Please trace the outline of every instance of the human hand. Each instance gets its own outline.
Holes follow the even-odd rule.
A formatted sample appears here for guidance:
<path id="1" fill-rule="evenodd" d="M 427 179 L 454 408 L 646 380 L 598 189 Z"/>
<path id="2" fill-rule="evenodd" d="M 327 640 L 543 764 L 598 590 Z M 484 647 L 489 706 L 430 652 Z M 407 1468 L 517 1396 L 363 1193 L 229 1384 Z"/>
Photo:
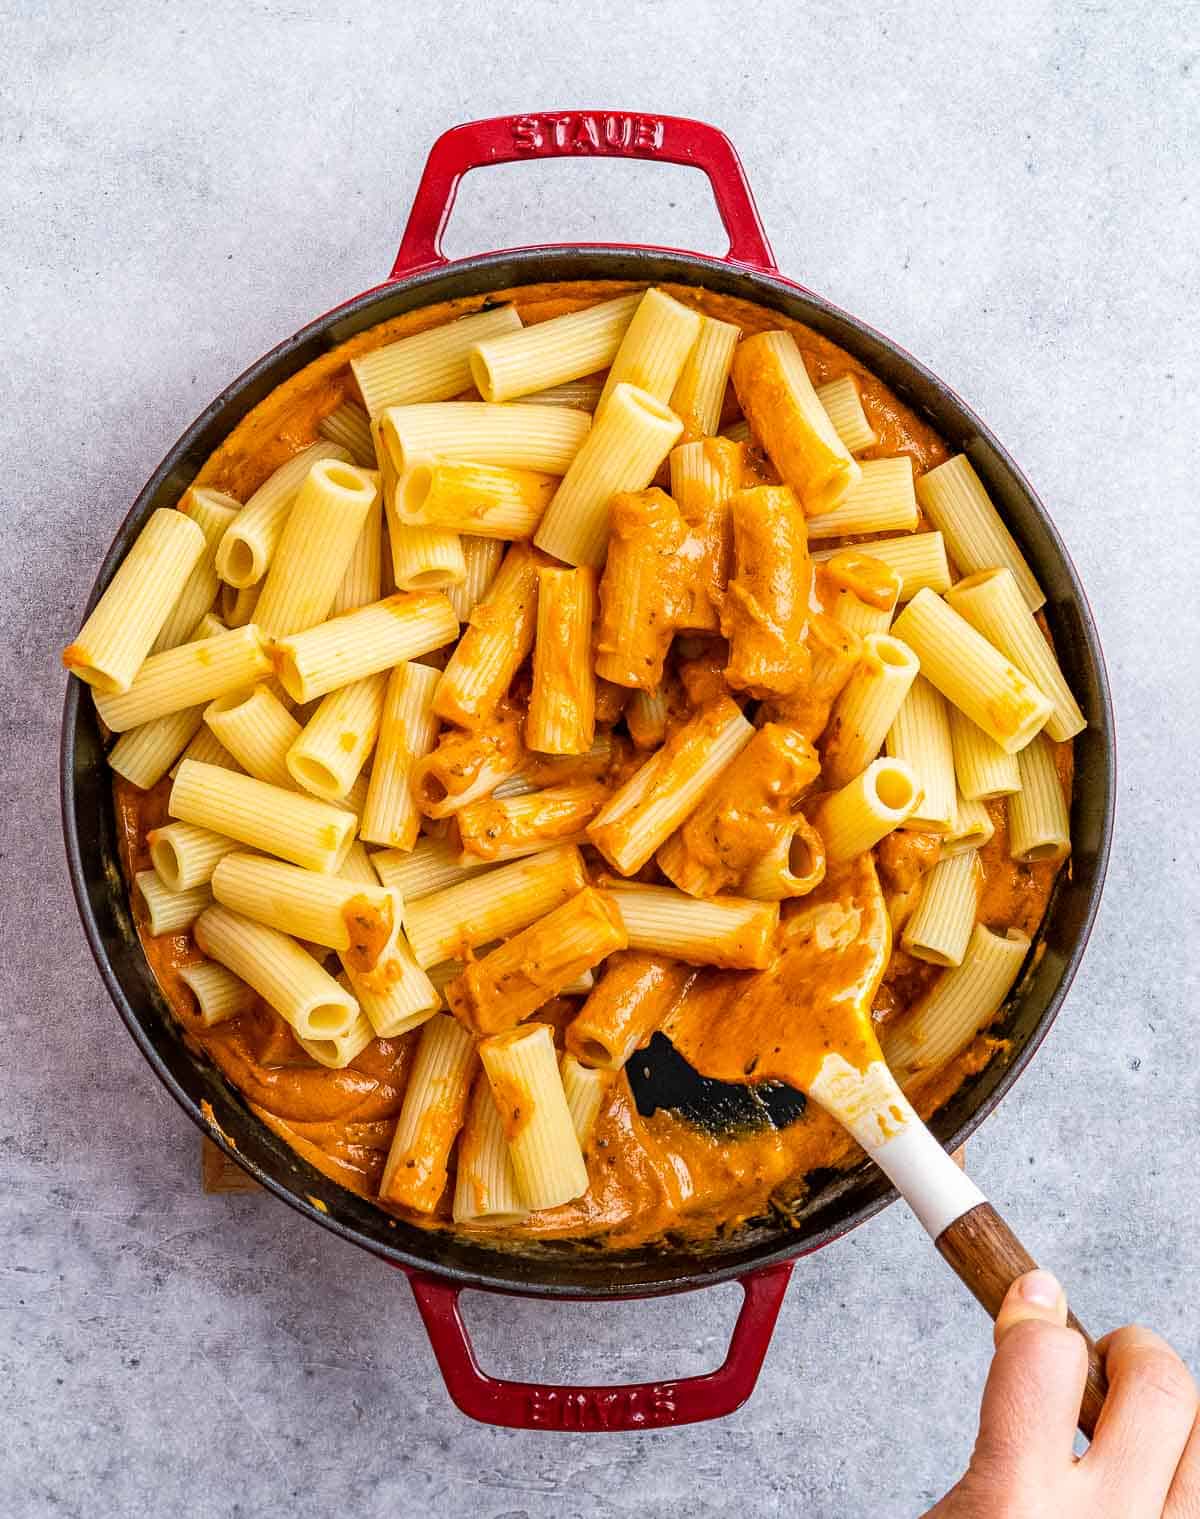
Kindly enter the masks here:
<path id="1" fill-rule="evenodd" d="M 1098 1342 L 1110 1387 L 1090 1448 L 1078 1459 L 1072 1451 L 1087 1367 L 1083 1338 L 1066 1327 L 1067 1299 L 1053 1275 L 1039 1269 L 1017 1280 L 1009 1290 L 995 1324 L 995 1355 L 982 1399 L 979 1433 L 967 1471 L 953 1489 L 926 1515 L 926 1519 L 1188 1519 L 1200 1519 L 1200 1396 L 1187 1367 L 1167 1342 L 1147 1329 L 1127 1325 Z"/>

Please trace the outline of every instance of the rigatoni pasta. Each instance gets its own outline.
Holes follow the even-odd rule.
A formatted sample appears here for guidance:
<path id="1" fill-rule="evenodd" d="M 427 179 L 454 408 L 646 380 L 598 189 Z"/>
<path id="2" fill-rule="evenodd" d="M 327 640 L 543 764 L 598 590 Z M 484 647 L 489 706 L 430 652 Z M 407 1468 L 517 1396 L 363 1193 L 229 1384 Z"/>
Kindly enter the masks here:
<path id="1" fill-rule="evenodd" d="M 144 661 L 207 545 L 202 531 L 185 513 L 159 508 L 151 516 L 72 643 L 62 653 L 63 666 L 104 696 L 129 692 Z"/>
<path id="2" fill-rule="evenodd" d="M 173 515 L 197 523 L 205 545 L 123 692 L 95 692 L 98 715 L 110 716 L 120 843 L 138 900 L 133 918 L 189 1033 L 272 1128 L 332 1179 L 431 1227 L 632 1242 L 751 1217 L 799 1189 L 789 1159 L 811 1154 L 810 1124 L 794 1128 L 766 1093 L 773 1127 L 739 1130 L 735 1155 L 688 1141 L 687 1059 L 702 1079 L 715 1051 L 790 958 L 791 991 L 835 994 L 841 964 L 873 1007 L 905 1081 L 929 1102 L 949 1087 L 922 1079 L 984 1027 L 1018 971 L 1027 943 L 1003 924 L 1032 925 L 1069 843 L 1070 753 L 1051 741 L 1082 719 L 1005 554 L 972 563 L 995 524 L 962 462 L 912 475 L 945 449 L 926 424 L 846 356 L 789 321 L 693 286 L 645 290 L 525 287 L 497 309 L 397 315 L 295 378 L 208 460 Z M 888 702 L 868 700 L 875 664 L 887 665 Z"/>
<path id="3" fill-rule="evenodd" d="M 534 541 L 544 552 L 573 565 L 603 566 L 609 530 L 609 503 L 616 493 L 644 491 L 683 430 L 679 417 L 652 394 L 631 384 L 621 384 L 603 399 L 593 428 L 574 457 L 538 528 Z"/>
<path id="4" fill-rule="evenodd" d="M 957 563 L 969 573 L 998 567 L 1010 569 L 1029 608 L 1036 611 L 1046 599 L 1015 540 L 992 503 L 966 454 L 959 454 L 921 476 L 917 482 L 917 496 L 926 515 L 943 534 Z"/>
<path id="5" fill-rule="evenodd" d="M 943 695 L 996 741 L 1008 754 L 1023 748 L 1044 725 L 1053 707 L 1050 699 L 944 601 L 929 590 L 920 590 L 893 624 L 893 636 L 906 642 L 919 657 L 922 672 Z"/>
<path id="6" fill-rule="evenodd" d="M 553 1038 L 549 1025 L 534 1023 L 485 1039 L 478 1048 L 508 1142 L 518 1190 L 530 1209 L 552 1208 L 582 1194 L 588 1188 L 587 1172 L 559 1074 Z"/>

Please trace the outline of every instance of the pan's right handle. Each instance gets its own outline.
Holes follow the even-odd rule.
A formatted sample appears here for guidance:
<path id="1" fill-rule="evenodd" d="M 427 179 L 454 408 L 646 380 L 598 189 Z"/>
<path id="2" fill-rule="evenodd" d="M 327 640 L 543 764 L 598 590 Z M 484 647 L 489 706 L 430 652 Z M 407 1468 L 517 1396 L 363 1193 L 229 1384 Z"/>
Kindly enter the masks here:
<path id="1" fill-rule="evenodd" d="M 991 1204 L 983 1201 L 955 1220 L 936 1237 L 937 1249 L 994 1320 L 1008 1291 L 1017 1278 L 1035 1269 L 1038 1265 L 1009 1226 Z M 1094 1341 L 1073 1313 L 1068 1313 L 1067 1323 L 1084 1338 L 1088 1356 L 1088 1369 L 1078 1427 L 1091 1439 L 1107 1393 L 1107 1381 L 1102 1359 Z"/>
<path id="2" fill-rule="evenodd" d="M 462 1412 L 475 1420 L 502 1427 L 578 1432 L 614 1432 L 670 1427 L 722 1417 L 736 1410 L 753 1391 L 790 1277 L 792 1261 L 758 1269 L 738 1279 L 744 1296 L 724 1363 L 708 1375 L 666 1381 L 611 1386 L 551 1385 L 505 1380 L 489 1376 L 479 1367 L 459 1306 L 460 1287 L 417 1271 L 408 1272 L 414 1296 L 450 1397 Z"/>
<path id="3" fill-rule="evenodd" d="M 729 240 L 728 261 L 760 271 L 776 272 L 775 262 L 738 154 L 727 137 L 715 126 L 692 119 L 614 111 L 592 110 L 495 117 L 459 125 L 442 134 L 431 148 L 389 280 L 447 264 L 440 243 L 464 174 L 490 164 L 549 157 L 612 157 L 654 160 L 698 168 L 707 175 Z"/>

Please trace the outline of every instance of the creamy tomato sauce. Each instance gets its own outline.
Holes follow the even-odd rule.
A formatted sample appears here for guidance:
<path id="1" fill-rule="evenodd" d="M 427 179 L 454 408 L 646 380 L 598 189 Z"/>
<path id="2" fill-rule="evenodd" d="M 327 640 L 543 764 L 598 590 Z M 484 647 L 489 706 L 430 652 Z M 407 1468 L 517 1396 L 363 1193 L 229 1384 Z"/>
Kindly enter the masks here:
<path id="1" fill-rule="evenodd" d="M 664 1109 L 642 1117 L 623 1073 L 611 1086 L 588 1147 L 589 1191 L 573 1203 L 535 1215 L 510 1233 L 594 1238 L 617 1248 L 669 1235 L 702 1239 L 774 1210 L 786 1216 L 804 1196 L 804 1176 L 818 1168 L 851 1166 L 862 1154 L 836 1123 L 811 1105 L 803 1117 L 783 1127 L 713 1134 Z M 373 1041 L 345 1070 L 330 1070 L 308 1060 L 283 1020 L 261 1001 L 247 1014 L 206 1030 L 179 969 L 202 958 L 188 934 L 151 938 L 143 902 L 135 892 L 132 906 L 148 960 L 188 1038 L 243 1093 L 253 1112 L 324 1174 L 364 1197 L 375 1197 L 418 1036 Z M 347 363 L 354 355 L 500 301 L 514 300 L 526 325 L 643 287 L 627 282 L 580 282 L 568 285 L 537 285 L 442 304 L 387 321 L 331 351 L 274 391 L 240 423 L 204 465 L 195 482 L 245 499 L 275 468 L 315 439 L 318 422 L 345 399 L 359 399 Z M 909 455 L 920 473 L 943 461 L 950 453 L 935 431 L 849 355 L 805 326 L 748 302 L 686 286 L 666 285 L 672 296 L 751 333 L 780 327 L 792 332 L 818 385 L 854 373 L 878 443 L 859 457 Z M 1009 859 L 1003 802 L 988 804 L 997 830 L 981 854 L 984 878 L 979 917 L 988 927 L 1037 931 L 1059 867 L 1051 863 L 1022 866 Z M 667 1024 L 686 1048 L 699 1030 L 720 1028 L 752 973 L 706 970 L 691 976 Z M 118 777 L 113 788 L 126 879 L 150 864 L 145 834 L 165 821 L 169 780 L 144 793 Z M 900 1018 L 943 972 L 893 948 L 874 996 L 873 1015 L 878 1022 Z M 927 1076 L 908 1094 L 926 1117 L 993 1056 L 997 1042 L 984 1035 L 945 1069 Z M 794 909 L 878 890 L 853 870 L 840 872 Z M 921 855 L 923 835 L 911 835 L 880 864 L 884 893 L 903 893 L 904 859 Z M 536 1016 L 562 1029 L 579 1004 L 558 998 Z M 798 983 L 786 992 L 811 1010 L 819 1007 L 818 989 Z M 1056 745 L 1060 777 L 1070 795 L 1071 747 Z M 813 593 L 814 610 L 824 610 L 828 575 L 817 575 Z M 860 950 L 866 977 L 880 948 L 868 938 Z M 412 1222 L 448 1227 L 448 1200 L 433 1219 L 412 1216 Z M 812 1049 L 821 1048 L 821 1019 L 811 1019 Z"/>

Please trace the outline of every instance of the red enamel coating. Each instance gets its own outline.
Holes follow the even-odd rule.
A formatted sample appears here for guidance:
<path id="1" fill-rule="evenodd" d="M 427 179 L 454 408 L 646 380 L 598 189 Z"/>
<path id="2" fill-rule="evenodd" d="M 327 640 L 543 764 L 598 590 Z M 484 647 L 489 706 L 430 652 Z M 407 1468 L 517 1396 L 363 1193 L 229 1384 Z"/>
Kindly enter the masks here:
<path id="1" fill-rule="evenodd" d="M 551 157 L 613 157 L 655 160 L 698 168 L 707 175 L 729 242 L 726 262 L 761 272 L 778 272 L 738 155 L 724 134 L 709 124 L 683 118 L 611 111 L 574 111 L 491 118 L 457 126 L 444 133 L 431 149 L 389 280 L 448 265 L 440 243 L 464 174 L 490 164 Z M 625 1431 L 674 1426 L 721 1417 L 737 1409 L 753 1391 L 793 1268 L 790 1261 L 739 1278 L 744 1297 L 724 1364 L 708 1375 L 680 1380 L 613 1386 L 557 1386 L 501 1380 L 485 1374 L 478 1365 L 459 1307 L 460 1288 L 425 1273 L 408 1271 L 415 1299 L 451 1399 L 468 1416 L 497 1426 L 568 1431 Z"/>
<path id="2" fill-rule="evenodd" d="M 448 263 L 440 245 L 462 177 L 469 171 L 492 164 L 551 157 L 612 157 L 654 160 L 697 168 L 708 176 L 721 220 L 729 237 L 728 262 L 768 273 L 776 273 L 775 262 L 737 152 L 721 130 L 697 120 L 640 113 L 597 110 L 541 113 L 490 118 L 453 127 L 438 138 L 430 152 L 389 279 L 393 280 Z"/>
<path id="3" fill-rule="evenodd" d="M 722 1417 L 735 1411 L 753 1391 L 794 1265 L 790 1261 L 758 1270 L 738 1279 L 744 1296 L 724 1363 L 710 1374 L 685 1379 L 610 1386 L 555 1385 L 510 1381 L 491 1377 L 480 1369 L 459 1308 L 460 1287 L 423 1273 L 408 1272 L 415 1299 L 450 1396 L 462 1412 L 479 1421 L 502 1427 L 568 1432 L 615 1432 L 670 1427 Z"/>

